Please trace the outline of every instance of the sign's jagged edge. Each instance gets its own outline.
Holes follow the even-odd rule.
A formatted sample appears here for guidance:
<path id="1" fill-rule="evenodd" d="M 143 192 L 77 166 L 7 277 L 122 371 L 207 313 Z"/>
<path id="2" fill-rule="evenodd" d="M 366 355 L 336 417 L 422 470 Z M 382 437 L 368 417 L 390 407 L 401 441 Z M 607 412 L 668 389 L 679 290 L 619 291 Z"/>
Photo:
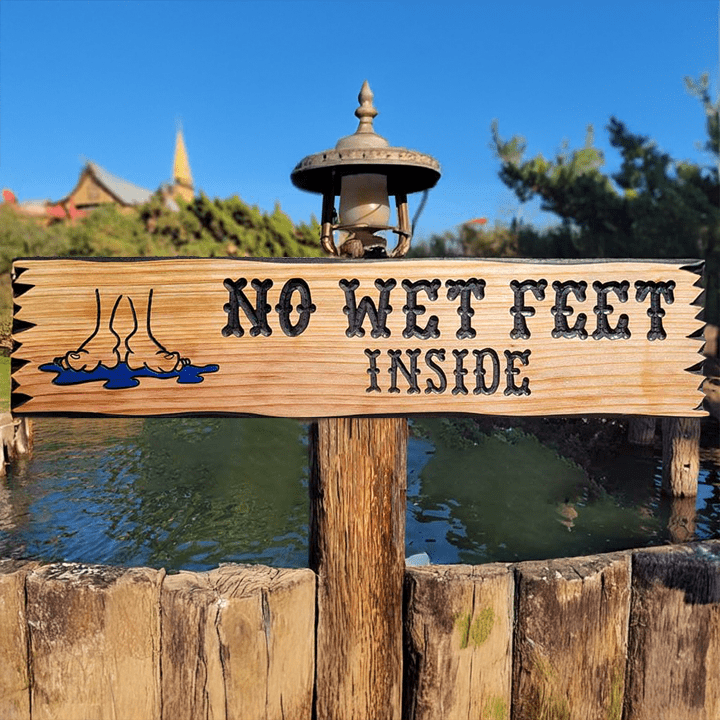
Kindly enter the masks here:
<path id="1" fill-rule="evenodd" d="M 705 318 L 705 277 L 706 263 L 702 260 L 679 267 L 682 270 L 687 271 L 698 276 L 692 286 L 700 289 L 698 296 L 692 301 L 690 305 L 701 307 L 694 319 L 701 323 L 700 327 L 686 337 L 690 339 L 697 340 L 701 343 L 697 353 L 701 356 L 700 361 L 685 370 L 689 372 L 703 377 L 696 390 L 703 395 L 693 411 L 703 411 L 705 399 L 704 386 L 708 379 L 704 376 L 706 337 L 705 332 L 707 325 Z"/>
<path id="2" fill-rule="evenodd" d="M 19 280 L 24 273 L 28 271 L 28 267 L 15 262 L 12 269 L 13 319 L 12 323 L 11 382 L 11 411 L 15 411 L 32 399 L 29 395 L 17 391 L 21 385 L 15 377 L 16 373 L 29 364 L 30 360 L 17 356 L 23 344 L 21 339 L 22 333 L 27 331 L 36 326 L 35 323 L 19 320 L 18 315 L 22 308 L 22 296 L 36 286 L 31 283 L 25 283 Z"/>

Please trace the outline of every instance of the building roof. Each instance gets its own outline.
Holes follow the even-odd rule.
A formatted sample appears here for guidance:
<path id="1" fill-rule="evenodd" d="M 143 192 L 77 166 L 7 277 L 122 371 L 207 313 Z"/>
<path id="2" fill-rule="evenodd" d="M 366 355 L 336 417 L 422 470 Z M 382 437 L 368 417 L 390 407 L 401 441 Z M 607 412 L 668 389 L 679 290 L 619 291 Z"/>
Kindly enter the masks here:
<path id="1" fill-rule="evenodd" d="M 135 205 L 144 203 L 149 201 L 152 196 L 152 192 L 113 175 L 92 161 L 88 161 L 85 167 L 90 170 L 97 180 L 101 184 L 113 195 L 125 205 Z"/>

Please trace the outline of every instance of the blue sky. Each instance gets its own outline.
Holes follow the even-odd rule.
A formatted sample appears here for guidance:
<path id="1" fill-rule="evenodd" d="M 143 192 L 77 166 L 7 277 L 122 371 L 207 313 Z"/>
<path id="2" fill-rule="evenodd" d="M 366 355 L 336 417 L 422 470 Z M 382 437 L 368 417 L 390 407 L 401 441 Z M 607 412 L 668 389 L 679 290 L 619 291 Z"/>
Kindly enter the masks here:
<path id="1" fill-rule="evenodd" d="M 301 157 L 333 146 L 339 137 L 355 131 L 357 95 L 364 78 L 370 82 L 379 112 L 374 128 L 391 143 L 431 154 L 441 162 L 443 176 L 431 195 L 417 229 L 420 238 L 477 217 L 508 221 L 515 215 L 543 224 L 549 221 L 534 208 L 523 208 L 497 178 L 498 164 L 489 146 L 491 120 L 499 120 L 501 136 L 526 136 L 529 154 L 552 155 L 566 138 L 572 147 L 583 144 L 587 124 L 595 125 L 597 145 L 605 151 L 608 169 L 617 168 L 617 154 L 609 148 L 605 126 L 613 114 L 635 131 L 650 136 L 673 157 L 710 162 L 694 145 L 706 137 L 700 104 L 686 93 L 682 77 L 710 71 L 715 95 L 718 75 L 718 0 L 656 0 L 453 2 L 191 2 L 173 1 L 91 2 L 2 0 L 0 7 L 0 186 L 12 189 L 20 199 L 60 199 L 73 188 L 85 157 L 130 181 L 152 190 L 170 179 L 176 122 L 181 120 L 196 187 L 213 197 L 237 194 L 246 201 L 271 211 L 276 200 L 295 222 L 320 214 L 320 198 L 294 189 L 288 174 Z M 420 196 L 410 196 L 412 214 Z"/>

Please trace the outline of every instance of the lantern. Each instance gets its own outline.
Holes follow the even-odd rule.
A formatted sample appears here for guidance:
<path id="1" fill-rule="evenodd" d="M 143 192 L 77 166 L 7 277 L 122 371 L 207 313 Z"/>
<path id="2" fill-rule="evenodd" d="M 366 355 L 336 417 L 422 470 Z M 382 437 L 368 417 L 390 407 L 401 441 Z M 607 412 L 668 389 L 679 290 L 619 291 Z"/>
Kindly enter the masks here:
<path id="1" fill-rule="evenodd" d="M 323 195 L 321 226 L 321 245 L 329 254 L 350 257 L 387 257 L 386 239 L 376 233 L 390 230 L 397 235 L 397 242 L 389 257 L 401 257 L 407 253 L 412 235 L 407 204 L 407 194 L 433 188 L 440 177 L 439 163 L 431 156 L 403 148 L 390 146 L 388 141 L 374 132 L 373 121 L 378 112 L 373 105 L 373 94 L 365 80 L 358 97 L 360 105 L 354 112 L 360 123 L 354 134 L 341 138 L 333 149 L 307 156 L 297 164 L 290 176 L 295 187 Z M 397 225 L 390 225 L 390 196 L 395 198 Z M 339 213 L 335 209 L 335 198 L 340 196 Z M 339 248 L 335 244 L 336 231 L 341 240 Z"/>

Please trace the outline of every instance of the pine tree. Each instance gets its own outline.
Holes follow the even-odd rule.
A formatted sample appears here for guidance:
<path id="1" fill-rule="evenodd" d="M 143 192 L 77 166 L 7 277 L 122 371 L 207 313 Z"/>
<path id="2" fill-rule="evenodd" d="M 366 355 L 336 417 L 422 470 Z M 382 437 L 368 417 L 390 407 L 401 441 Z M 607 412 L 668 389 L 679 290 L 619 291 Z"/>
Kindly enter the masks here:
<path id="1" fill-rule="evenodd" d="M 603 172 L 604 156 L 594 145 L 593 130 L 589 127 L 584 148 L 570 151 L 566 146 L 550 161 L 541 155 L 525 161 L 526 140 L 518 136 L 506 141 L 500 137 L 497 122 L 492 125 L 493 145 L 501 162 L 500 177 L 522 202 L 539 197 L 542 209 L 557 214 L 560 226 L 543 231 L 517 224 L 519 254 L 532 257 L 663 258 L 704 258 L 706 262 L 706 306 L 708 322 L 719 322 L 720 220 L 720 187 L 718 176 L 720 157 L 720 103 L 710 99 L 708 74 L 704 74 L 697 81 L 685 78 L 688 91 L 700 100 L 706 115 L 707 139 L 702 148 L 710 155 L 711 161 L 703 165 L 673 159 L 648 137 L 630 132 L 624 123 L 612 116 L 608 128 L 610 144 L 621 152 L 622 162 L 618 172 L 608 175 Z"/>

